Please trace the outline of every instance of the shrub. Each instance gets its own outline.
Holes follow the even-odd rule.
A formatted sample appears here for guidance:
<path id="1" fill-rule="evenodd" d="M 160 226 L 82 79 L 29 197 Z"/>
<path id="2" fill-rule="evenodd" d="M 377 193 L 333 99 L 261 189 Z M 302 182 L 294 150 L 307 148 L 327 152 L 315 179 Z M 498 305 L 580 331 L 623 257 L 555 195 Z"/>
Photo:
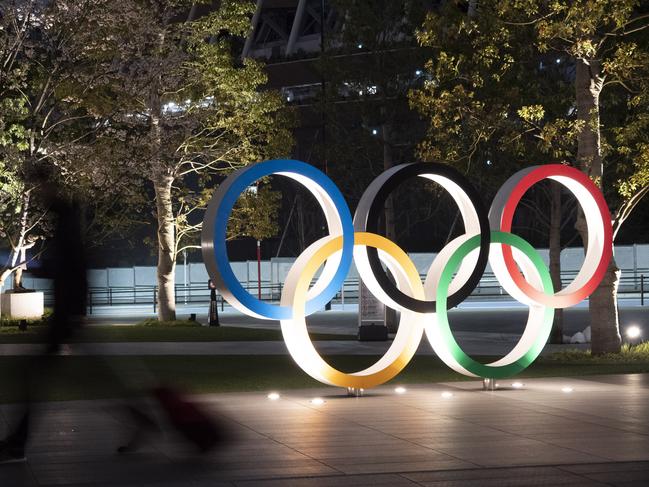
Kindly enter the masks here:
<path id="1" fill-rule="evenodd" d="M 558 352 L 544 358 L 544 361 L 566 363 L 592 363 L 596 364 L 619 363 L 649 362 L 649 342 L 643 342 L 636 345 L 626 344 L 623 345 L 620 353 L 614 353 L 598 355 L 594 355 L 588 350 L 579 350 L 575 349 Z"/>
<path id="2" fill-rule="evenodd" d="M 196 321 L 186 320 L 160 321 L 153 318 L 149 318 L 137 323 L 137 326 L 154 327 L 195 327 L 202 325 Z"/>

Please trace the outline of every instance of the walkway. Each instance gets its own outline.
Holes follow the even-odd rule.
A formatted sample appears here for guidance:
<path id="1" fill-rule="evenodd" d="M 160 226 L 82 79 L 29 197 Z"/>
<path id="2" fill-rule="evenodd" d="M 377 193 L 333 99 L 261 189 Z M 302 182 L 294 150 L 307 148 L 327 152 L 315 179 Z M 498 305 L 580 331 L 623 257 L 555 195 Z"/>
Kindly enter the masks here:
<path id="1" fill-rule="evenodd" d="M 104 401 L 46 404 L 47 415 L 31 444 L 28 464 L 0 466 L 0 485 L 199 486 L 394 486 L 619 485 L 648 485 L 649 479 L 649 375 L 600 376 L 586 380 L 556 378 L 527 380 L 523 388 L 482 393 L 477 382 L 422 385 L 409 388 L 405 394 L 396 394 L 391 387 L 381 387 L 360 398 L 342 396 L 340 389 L 330 388 L 292 391 L 271 402 L 264 393 L 226 394 L 200 397 L 207 409 L 220 412 L 236 432 L 238 440 L 222 452 L 197 459 L 184 454 L 176 437 L 158 438 L 141 453 L 121 457 L 113 453 L 123 431 L 115 403 Z M 10 406 L 0 407 L 2 423 L 11 412 Z M 317 395 L 326 401 L 319 405 L 310 402 Z"/>
<path id="2" fill-rule="evenodd" d="M 226 341 L 222 342 L 129 342 L 107 343 L 88 343 L 72 345 L 64 354 L 71 355 L 287 355 L 288 351 L 283 341 Z M 514 346 L 521 335 L 457 332 L 456 338 L 466 352 L 471 355 L 505 356 Z M 332 340 L 330 341 L 314 341 L 317 350 L 324 355 L 382 355 L 393 342 L 360 342 L 356 340 Z M 32 355 L 42 351 L 42 346 L 33 344 L 0 344 L 0 356 Z M 563 350 L 579 348 L 585 349 L 589 346 L 575 344 L 557 345 L 547 344 L 542 354 L 550 354 Z M 434 355 L 434 351 L 426 338 L 423 336 L 417 355 Z"/>

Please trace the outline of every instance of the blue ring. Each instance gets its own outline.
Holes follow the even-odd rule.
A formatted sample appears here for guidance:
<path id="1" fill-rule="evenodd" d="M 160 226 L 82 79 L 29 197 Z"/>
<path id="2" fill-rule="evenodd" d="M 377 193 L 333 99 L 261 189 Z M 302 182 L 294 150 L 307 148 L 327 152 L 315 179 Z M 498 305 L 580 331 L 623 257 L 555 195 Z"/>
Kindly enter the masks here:
<path id="1" fill-rule="evenodd" d="M 227 288 L 241 304 L 258 315 L 277 320 L 292 318 L 292 308 L 285 306 L 273 305 L 259 300 L 246 291 L 233 273 L 227 254 L 226 238 L 227 224 L 234 205 L 242 192 L 260 178 L 280 172 L 292 172 L 308 178 L 318 184 L 331 198 L 340 216 L 343 233 L 343 243 L 340 264 L 329 285 L 318 295 L 306 303 L 306 314 L 308 315 L 322 309 L 337 293 L 342 286 L 352 264 L 354 240 L 354 229 L 350 211 L 341 192 L 331 179 L 322 172 L 309 164 L 296 160 L 278 159 L 259 163 L 242 170 L 225 194 L 217 211 L 214 232 L 214 253 L 217 267 Z"/>

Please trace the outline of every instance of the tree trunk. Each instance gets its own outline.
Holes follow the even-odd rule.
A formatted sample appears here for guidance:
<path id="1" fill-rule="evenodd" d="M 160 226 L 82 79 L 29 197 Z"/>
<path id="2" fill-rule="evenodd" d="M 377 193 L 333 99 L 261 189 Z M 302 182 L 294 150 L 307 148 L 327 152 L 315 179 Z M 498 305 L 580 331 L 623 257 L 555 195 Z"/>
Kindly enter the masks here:
<path id="1" fill-rule="evenodd" d="M 383 161 L 384 171 L 393 167 L 393 152 L 391 141 L 391 133 L 392 129 L 391 124 L 386 121 L 386 110 L 382 108 L 382 114 L 383 122 L 381 130 L 383 141 Z M 385 207 L 385 234 L 388 239 L 396 243 L 395 212 L 393 195 L 391 193 L 386 200 Z M 396 333 L 398 329 L 398 320 L 397 311 L 389 307 L 385 307 L 385 323 L 390 333 Z"/>
<path id="2" fill-rule="evenodd" d="M 298 255 L 304 251 L 306 247 L 305 229 L 304 216 L 304 212 L 303 201 L 300 195 L 297 195 L 296 199 L 297 201 L 297 225 L 298 251 Z"/>
<path id="3" fill-rule="evenodd" d="M 4 268 L 0 274 L 0 291 L 3 289 L 6 279 L 10 276 L 12 272 L 12 268 Z"/>
<path id="4" fill-rule="evenodd" d="M 392 148 L 390 140 L 391 134 L 391 124 L 384 122 L 381 129 L 383 140 L 383 167 L 385 171 L 393 167 L 393 159 Z M 396 242 L 395 217 L 394 200 L 392 195 L 389 195 L 385 204 L 385 234 L 387 238 Z"/>
<path id="5" fill-rule="evenodd" d="M 158 289 L 158 320 L 163 321 L 176 320 L 175 285 L 175 267 L 176 263 L 175 252 L 175 221 L 173 213 L 171 195 L 173 177 L 166 175 L 159 175 L 153 180 L 156 200 L 158 231 L 158 262 L 157 267 Z"/>
<path id="6" fill-rule="evenodd" d="M 21 206 L 20 229 L 18 239 L 15 246 L 11 260 L 11 267 L 15 269 L 13 284 L 14 289 L 22 289 L 22 276 L 25 265 L 15 268 L 17 263 L 21 262 L 21 256 L 24 262 L 24 256 L 26 256 L 24 249 L 26 243 L 31 194 L 31 190 L 23 192 Z"/>
<path id="7" fill-rule="evenodd" d="M 590 297 L 589 302 L 589 308 L 591 320 L 592 341 L 591 346 L 591 352 L 595 354 L 616 353 L 620 351 L 621 347 L 621 337 L 619 331 L 619 320 L 617 302 L 617 293 L 621 272 L 617 266 L 614 258 L 612 257 L 606 272 L 600 284 Z"/>
<path id="8" fill-rule="evenodd" d="M 599 105 L 599 98 L 603 85 L 604 79 L 599 61 L 576 59 L 576 96 L 578 117 L 585 125 L 578 135 L 578 146 L 577 161 L 581 170 L 594 180 L 595 184 L 602 188 L 603 161 L 601 153 Z M 616 299 L 620 273 L 613 259 L 604 278 L 589 300 L 590 319 L 592 338 L 591 350 L 594 354 L 617 353 L 621 348 L 621 342 Z M 588 237 L 585 219 L 581 209 L 578 214 L 576 227 L 585 243 Z"/>
<path id="9" fill-rule="evenodd" d="M 13 290 L 20 290 L 24 289 L 22 282 L 23 277 L 23 273 L 27 265 L 24 264 L 17 267 L 13 275 Z M 26 252 L 23 247 L 19 253 L 20 256 L 19 259 L 22 262 L 26 260 Z"/>
<path id="10" fill-rule="evenodd" d="M 562 214 L 561 187 L 558 183 L 552 182 L 550 190 L 551 204 L 549 239 L 549 261 L 550 273 L 555 293 L 559 291 L 562 287 L 561 276 L 561 264 L 560 260 L 561 248 L 561 218 Z M 558 344 L 563 343 L 563 309 L 555 309 L 553 326 L 550 339 L 551 343 Z"/>
<path id="11" fill-rule="evenodd" d="M 151 83 L 149 100 L 150 118 L 151 158 L 151 179 L 154 187 L 156 203 L 158 252 L 157 274 L 158 286 L 157 300 L 159 321 L 171 321 L 176 319 L 175 280 L 176 251 L 175 220 L 172 203 L 172 186 L 174 179 L 173 175 L 163 160 L 162 147 L 163 135 L 162 120 L 161 79 L 157 78 Z M 159 37 L 159 44 L 161 51 L 165 41 L 164 33 Z"/>
<path id="12" fill-rule="evenodd" d="M 478 0 L 469 0 L 468 9 L 468 10 L 467 14 L 469 18 L 474 18 L 477 16 Z"/>

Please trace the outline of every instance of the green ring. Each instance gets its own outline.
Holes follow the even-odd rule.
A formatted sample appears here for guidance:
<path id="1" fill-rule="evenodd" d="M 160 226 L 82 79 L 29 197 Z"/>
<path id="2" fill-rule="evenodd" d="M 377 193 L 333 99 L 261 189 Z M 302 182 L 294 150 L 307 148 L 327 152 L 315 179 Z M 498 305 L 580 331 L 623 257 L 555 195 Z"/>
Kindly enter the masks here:
<path id="1" fill-rule="evenodd" d="M 442 335 L 451 354 L 458 364 L 470 372 L 480 377 L 500 379 L 512 376 L 524 370 L 537 358 L 543 349 L 551 333 L 554 314 L 554 308 L 546 306 L 540 333 L 531 348 L 518 360 L 508 365 L 494 366 L 479 363 L 467 355 L 457 343 L 450 328 L 447 309 L 447 297 L 450 284 L 463 259 L 473 250 L 479 247 L 481 235 L 476 235 L 460 245 L 450 258 L 442 271 L 436 295 L 436 299 L 438 303 L 437 314 L 437 323 L 440 327 Z M 513 246 L 523 252 L 531 261 L 540 275 L 544 292 L 550 295 L 554 293 L 552 282 L 548 269 L 538 253 L 527 241 L 511 233 L 491 231 L 491 242 Z"/>

